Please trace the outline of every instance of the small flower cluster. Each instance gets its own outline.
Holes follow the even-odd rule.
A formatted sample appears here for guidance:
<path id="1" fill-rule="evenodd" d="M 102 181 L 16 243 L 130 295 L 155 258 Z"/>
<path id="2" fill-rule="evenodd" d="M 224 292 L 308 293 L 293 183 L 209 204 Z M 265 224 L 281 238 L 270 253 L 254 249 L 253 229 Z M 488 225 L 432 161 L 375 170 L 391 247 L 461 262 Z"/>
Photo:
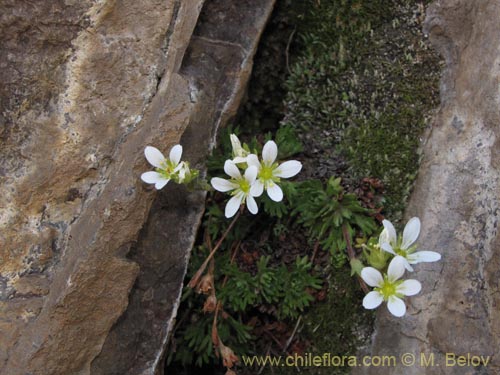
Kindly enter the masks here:
<path id="1" fill-rule="evenodd" d="M 361 278 L 370 286 L 375 288 L 363 298 L 363 306 L 367 309 L 375 309 L 385 301 L 390 312 L 398 318 L 406 314 L 406 307 L 402 297 L 417 295 L 422 288 L 419 281 L 413 279 L 405 280 L 398 280 L 404 275 L 405 269 L 413 273 L 411 265 L 423 262 L 433 262 L 441 259 L 441 254 L 431 251 L 417 251 L 416 241 L 420 233 L 420 220 L 414 216 L 405 226 L 402 237 L 398 237 L 395 229 L 391 222 L 387 220 L 382 221 L 384 228 L 378 239 L 378 244 L 371 240 L 366 247 L 369 252 L 364 254 L 372 267 L 365 267 L 360 271 Z M 389 264 L 385 273 L 381 273 L 390 257 L 394 257 Z"/>
<path id="2" fill-rule="evenodd" d="M 291 178 L 300 172 L 302 165 L 299 161 L 293 160 L 284 162 L 280 164 L 276 161 L 278 153 L 278 148 L 275 142 L 271 140 L 264 145 L 261 158 L 242 147 L 240 142 L 236 135 L 232 134 L 231 141 L 233 152 L 233 159 L 225 162 L 224 167 L 224 171 L 231 179 L 224 179 L 216 177 L 211 179 L 211 184 L 216 191 L 231 193 L 232 197 L 227 203 L 225 209 L 225 216 L 228 218 L 234 216 L 242 204 L 246 204 L 249 211 L 253 214 L 258 213 L 258 206 L 254 198 L 261 196 L 265 190 L 270 199 L 276 202 L 280 202 L 283 198 L 283 192 L 279 185 L 281 179 Z M 244 171 L 243 176 L 240 170 Z"/>
<path id="3" fill-rule="evenodd" d="M 181 161 L 182 151 L 182 145 L 174 145 L 170 151 L 168 160 L 157 148 L 151 146 L 147 146 L 144 151 L 146 159 L 151 165 L 155 167 L 155 171 L 146 172 L 141 175 L 141 179 L 145 182 L 150 184 L 154 184 L 156 189 L 159 190 L 166 186 L 167 183 L 171 180 L 179 184 L 188 184 L 199 175 L 197 170 L 191 170 L 188 162 Z"/>
<path id="4" fill-rule="evenodd" d="M 276 161 L 278 153 L 278 147 L 274 141 L 269 141 L 264 145 L 261 160 L 256 154 L 252 154 L 247 148 L 242 147 L 241 143 L 236 135 L 231 134 L 230 138 L 232 146 L 233 160 L 225 160 L 224 171 L 231 178 L 227 179 L 217 177 L 211 178 L 211 184 L 214 189 L 221 192 L 226 192 L 232 195 L 225 207 L 225 216 L 229 218 L 235 215 L 242 204 L 246 204 L 249 211 L 253 214 L 258 213 L 258 206 L 255 198 L 261 196 L 265 190 L 270 199 L 279 203 L 283 198 L 283 192 L 279 185 L 281 179 L 291 178 L 300 172 L 302 165 L 299 161 L 291 160 L 280 164 Z M 199 171 L 190 168 L 188 162 L 181 161 L 182 151 L 182 145 L 174 145 L 170 151 L 168 159 L 157 148 L 150 146 L 145 147 L 145 157 L 156 170 L 143 173 L 140 177 L 144 182 L 155 185 L 156 189 L 160 190 L 171 180 L 179 184 L 189 184 L 199 175 Z"/>
<path id="5" fill-rule="evenodd" d="M 224 171 L 231 178 L 227 179 L 215 177 L 211 179 L 211 184 L 214 189 L 221 192 L 229 192 L 232 196 L 225 206 L 225 216 L 229 218 L 234 216 L 244 203 L 252 214 L 258 213 L 258 206 L 255 197 L 261 196 L 265 190 L 271 201 L 280 202 L 283 198 L 283 192 L 279 185 L 281 179 L 293 177 L 300 172 L 302 165 L 299 161 L 293 160 L 279 164 L 276 160 L 278 155 L 278 147 L 274 141 L 269 141 L 264 145 L 261 158 L 249 151 L 248 146 L 242 146 L 240 140 L 233 133 L 230 137 L 233 156 L 232 160 L 226 160 L 224 164 Z M 206 313 L 214 313 L 214 318 L 211 336 L 216 355 L 221 357 L 224 365 L 227 369 L 226 375 L 234 375 L 233 366 L 238 362 L 238 358 L 230 347 L 226 346 L 219 337 L 217 325 L 218 314 L 221 309 L 221 303 L 217 299 L 214 280 L 214 270 L 215 264 L 213 256 L 237 218 L 236 217 L 213 249 L 209 246 L 211 252 L 188 285 L 199 293 L 207 296 L 202 310 Z M 162 189 L 171 180 L 179 184 L 190 184 L 200 173 L 196 170 L 191 170 L 187 162 L 181 161 L 182 151 L 182 146 L 176 144 L 170 151 L 168 160 L 157 148 L 149 146 L 145 148 L 145 156 L 149 163 L 154 166 L 156 170 L 143 173 L 140 178 L 147 183 L 154 184 L 156 189 Z M 205 189 L 209 184 L 196 180 L 194 185 Z M 209 271 L 202 277 L 209 262 Z"/>

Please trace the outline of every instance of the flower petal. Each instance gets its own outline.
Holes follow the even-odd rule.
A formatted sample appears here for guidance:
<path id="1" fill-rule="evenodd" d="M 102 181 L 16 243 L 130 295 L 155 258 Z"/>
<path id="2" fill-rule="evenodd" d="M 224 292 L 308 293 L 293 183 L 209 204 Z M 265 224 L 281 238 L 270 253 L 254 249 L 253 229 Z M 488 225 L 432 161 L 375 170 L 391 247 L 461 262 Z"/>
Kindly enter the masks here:
<path id="1" fill-rule="evenodd" d="M 388 236 L 388 231 L 384 228 L 380 234 L 378 243 L 381 248 L 382 246 L 382 244 L 387 243 L 389 244 L 390 243 L 389 234 Z M 392 248 L 391 246 L 391 250 L 392 252 Z"/>
<path id="2" fill-rule="evenodd" d="M 230 160 L 226 160 L 226 161 L 224 165 L 224 170 L 226 174 L 235 179 L 239 179 L 241 178 L 241 174 L 238 168 L 235 163 L 234 163 Z"/>
<path id="3" fill-rule="evenodd" d="M 439 261 L 441 258 L 441 254 L 438 253 L 433 251 L 418 251 L 418 252 L 408 255 L 408 259 L 409 263 L 413 264 L 417 264 L 423 262 L 432 262 Z"/>
<path id="4" fill-rule="evenodd" d="M 374 309 L 378 307 L 383 301 L 383 297 L 380 293 L 375 291 L 371 291 L 364 297 L 363 302 L 363 307 L 367 309 Z"/>
<path id="5" fill-rule="evenodd" d="M 288 178 L 292 177 L 296 175 L 301 171 L 302 167 L 302 163 L 298 161 L 294 160 L 290 160 L 283 163 L 277 167 L 274 171 L 274 176 L 282 178 Z"/>
<path id="6" fill-rule="evenodd" d="M 161 180 L 157 182 L 156 181 L 155 188 L 158 190 L 162 189 L 170 180 L 171 179 L 164 179 L 162 180 Z"/>
<path id="7" fill-rule="evenodd" d="M 183 150 L 181 145 L 174 145 L 170 151 L 169 156 L 170 161 L 175 165 L 179 164 L 182 154 L 182 150 Z"/>
<path id="8" fill-rule="evenodd" d="M 397 317 L 401 317 L 405 315 L 406 311 L 406 307 L 404 301 L 399 298 L 394 296 L 390 296 L 387 305 L 389 310 L 391 314 Z"/>
<path id="9" fill-rule="evenodd" d="M 393 282 L 397 280 L 402 277 L 405 271 L 405 267 L 406 259 L 401 256 L 398 255 L 393 258 L 388 267 L 388 270 L 387 275 L 390 282 Z"/>
<path id="10" fill-rule="evenodd" d="M 256 202 L 254 198 L 250 195 L 248 195 L 246 199 L 246 202 L 248 210 L 253 214 L 257 214 L 258 210 L 258 207 Z"/>
<path id="11" fill-rule="evenodd" d="M 382 250 L 383 250 L 391 254 L 396 255 L 396 254 L 392 247 L 389 243 L 385 242 L 380 245 Z"/>
<path id="12" fill-rule="evenodd" d="M 247 162 L 247 157 L 243 157 L 237 156 L 238 157 L 234 157 L 232 161 L 233 163 L 238 164 Z"/>
<path id="13" fill-rule="evenodd" d="M 141 179 L 145 182 L 151 184 L 153 184 L 165 179 L 165 177 L 160 174 L 160 173 L 152 171 L 148 171 L 150 172 L 146 172 L 141 175 Z"/>
<path id="14" fill-rule="evenodd" d="M 249 154 L 246 158 L 246 163 L 247 161 L 248 166 L 255 166 L 259 171 L 261 168 L 261 164 L 258 159 L 257 155 L 253 154 Z"/>
<path id="15" fill-rule="evenodd" d="M 407 259 L 405 257 L 404 260 L 404 266 L 409 272 L 413 272 L 414 270 Z"/>
<path id="16" fill-rule="evenodd" d="M 151 146 L 147 146 L 144 151 L 145 155 L 146 158 L 149 163 L 155 167 L 160 168 L 161 168 L 165 161 L 165 158 L 163 154 L 156 148 Z"/>
<path id="17" fill-rule="evenodd" d="M 245 171 L 244 176 L 245 180 L 252 185 L 256 180 L 258 172 L 258 169 L 254 166 L 249 166 Z"/>
<path id="18" fill-rule="evenodd" d="M 231 134 L 230 137 L 230 139 L 232 147 L 233 152 L 237 152 L 236 153 L 243 147 L 241 147 L 241 143 L 239 139 L 235 134 Z"/>
<path id="19" fill-rule="evenodd" d="M 264 189 L 264 185 L 261 181 L 257 180 L 256 180 L 252 186 L 251 185 L 250 194 L 254 197 L 258 197 L 262 195 Z"/>
<path id="20" fill-rule="evenodd" d="M 270 165 L 274 163 L 277 157 L 278 151 L 277 145 L 274 141 L 270 140 L 264 145 L 262 153 L 262 158 L 264 162 L 268 165 Z"/>
<path id="21" fill-rule="evenodd" d="M 419 235 L 421 226 L 420 221 L 418 217 L 414 217 L 409 220 L 404 229 L 403 234 L 403 238 L 401 248 L 405 250 L 409 248 L 417 239 Z"/>
<path id="22" fill-rule="evenodd" d="M 238 194 L 234 196 L 227 202 L 227 203 L 225 207 L 225 216 L 226 218 L 230 218 L 234 216 L 239 209 L 241 205 L 243 199 L 243 195 L 242 194 Z"/>
<path id="23" fill-rule="evenodd" d="M 405 281 L 396 287 L 396 292 L 402 294 L 406 296 L 412 296 L 418 294 L 421 290 L 422 287 L 420 282 L 416 280 L 413 279 L 405 280 Z"/>
<path id="24" fill-rule="evenodd" d="M 181 168 L 178 169 L 178 181 L 181 185 L 184 181 L 186 176 L 186 168 L 183 167 L 183 163 L 180 163 Z"/>
<path id="25" fill-rule="evenodd" d="M 211 179 L 211 184 L 214 189 L 221 192 L 227 192 L 233 190 L 238 187 L 236 184 L 228 180 L 216 177 L 215 177 Z"/>
<path id="26" fill-rule="evenodd" d="M 281 188 L 276 184 L 272 183 L 267 187 L 266 191 L 270 199 L 276 202 L 278 202 L 282 201 L 283 197 L 283 192 Z"/>
<path id="27" fill-rule="evenodd" d="M 187 166 L 185 162 L 182 162 L 178 163 L 176 167 L 175 167 L 173 172 L 175 173 L 176 172 L 180 171 L 182 169 L 186 169 Z"/>
<path id="28" fill-rule="evenodd" d="M 372 267 L 364 267 L 361 272 L 361 278 L 370 286 L 374 287 L 378 287 L 382 284 L 383 280 L 383 278 L 380 272 L 376 269 Z"/>
<path id="29" fill-rule="evenodd" d="M 389 239 L 389 243 L 393 246 L 395 246 L 397 243 L 397 236 L 396 231 L 393 225 L 390 221 L 384 219 L 382 223 L 387 232 Z"/>

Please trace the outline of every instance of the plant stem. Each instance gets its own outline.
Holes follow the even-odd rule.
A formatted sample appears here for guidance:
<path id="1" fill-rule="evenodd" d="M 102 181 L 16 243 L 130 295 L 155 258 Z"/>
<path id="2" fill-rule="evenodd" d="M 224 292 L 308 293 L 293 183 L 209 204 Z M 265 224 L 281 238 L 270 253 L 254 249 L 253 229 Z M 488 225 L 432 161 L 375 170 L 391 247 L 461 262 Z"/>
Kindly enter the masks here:
<path id="1" fill-rule="evenodd" d="M 288 349 L 294 338 L 300 324 L 302 317 L 302 315 L 300 315 L 297 321 L 293 331 L 291 335 L 285 344 L 282 349 L 283 353 L 286 353 Z"/>
<path id="2" fill-rule="evenodd" d="M 320 243 L 318 239 L 315 243 L 312 256 L 311 259 L 311 263 L 313 264 L 319 248 Z"/>
<path id="3" fill-rule="evenodd" d="M 350 237 L 347 226 L 344 223 L 342 226 L 342 230 L 344 238 L 346 242 L 348 255 L 350 260 L 355 259 L 356 259 L 356 254 L 353 248 L 352 247 Z M 366 284 L 361 278 L 360 276 L 357 276 L 360 285 L 362 289 L 365 293 L 369 293 L 369 290 Z"/>
<path id="4" fill-rule="evenodd" d="M 198 270 L 191 280 L 188 284 L 188 287 L 195 288 L 198 283 L 201 276 L 204 272 L 210 260 L 211 260 L 215 253 L 221 245 L 223 241 L 226 237 L 240 216 L 242 210 L 240 209 L 230 224 L 217 243 L 213 249 Z"/>

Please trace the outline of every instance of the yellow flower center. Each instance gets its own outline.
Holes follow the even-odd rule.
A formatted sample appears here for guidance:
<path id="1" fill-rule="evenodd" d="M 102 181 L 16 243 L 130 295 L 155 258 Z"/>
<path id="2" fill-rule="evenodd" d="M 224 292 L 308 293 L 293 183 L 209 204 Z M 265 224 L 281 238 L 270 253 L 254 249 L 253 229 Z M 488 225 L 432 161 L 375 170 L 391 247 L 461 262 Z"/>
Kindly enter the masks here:
<path id="1" fill-rule="evenodd" d="M 162 175 L 167 178 L 171 178 L 171 176 L 175 168 L 174 164 L 169 160 L 165 160 L 167 161 L 163 162 L 160 168 L 156 168 L 156 171 Z"/>
<path id="2" fill-rule="evenodd" d="M 375 290 L 382 294 L 384 300 L 387 301 L 391 296 L 402 297 L 401 293 L 397 293 L 397 287 L 404 281 L 398 281 L 390 282 L 385 274 L 384 279 L 384 280 L 381 287 L 377 288 L 375 288 Z"/>
<path id="3" fill-rule="evenodd" d="M 238 183 L 241 191 L 242 191 L 246 194 L 248 194 L 250 190 L 250 186 L 249 182 L 245 179 L 244 178 L 238 181 Z"/>
<path id="4" fill-rule="evenodd" d="M 264 165 L 261 169 L 259 175 L 260 179 L 265 181 L 274 179 L 273 178 L 273 166 L 268 166 Z"/>

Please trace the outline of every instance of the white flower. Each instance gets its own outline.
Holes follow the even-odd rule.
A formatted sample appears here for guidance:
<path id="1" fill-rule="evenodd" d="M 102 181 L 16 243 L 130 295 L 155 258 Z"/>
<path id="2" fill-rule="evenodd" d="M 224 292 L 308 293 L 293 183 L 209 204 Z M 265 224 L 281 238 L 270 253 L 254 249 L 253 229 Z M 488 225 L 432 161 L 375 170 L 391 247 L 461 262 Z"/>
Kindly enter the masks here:
<path id="1" fill-rule="evenodd" d="M 255 182 L 257 175 L 257 168 L 252 166 L 247 168 L 243 177 L 234 162 L 230 160 L 226 160 L 224 167 L 224 171 L 232 178 L 228 180 L 216 177 L 211 179 L 211 184 L 215 190 L 222 192 L 231 192 L 232 198 L 227 203 L 225 209 L 225 216 L 228 218 L 234 216 L 245 199 L 249 211 L 255 215 L 258 211 L 258 207 L 253 195 L 251 192 L 251 187 Z"/>
<path id="2" fill-rule="evenodd" d="M 391 261 L 388 268 L 387 274 L 383 276 L 378 270 L 372 267 L 366 267 L 362 269 L 361 274 L 362 279 L 370 286 L 374 287 L 374 290 L 368 293 L 363 300 L 363 306 L 367 309 L 376 309 L 384 300 L 387 304 L 388 309 L 395 317 L 402 317 L 406 312 L 406 307 L 404 302 L 401 298 L 404 296 L 412 296 L 418 294 L 421 289 L 421 285 L 419 281 L 411 279 L 407 280 L 399 280 L 403 275 L 405 271 L 405 259 L 400 256 L 396 256 Z"/>
<path id="3" fill-rule="evenodd" d="M 232 161 L 237 164 L 247 162 L 247 157 L 250 153 L 242 147 L 239 139 L 235 134 L 231 134 L 230 137 L 232 148 L 233 159 Z"/>
<path id="4" fill-rule="evenodd" d="M 257 155 L 251 154 L 247 156 L 247 162 L 249 166 L 255 166 L 258 170 L 258 175 L 257 180 L 253 186 L 251 191 L 253 196 L 260 196 L 265 188 L 269 197 L 276 202 L 280 202 L 283 198 L 283 193 L 278 184 L 281 178 L 289 178 L 298 174 L 302 168 L 302 164 L 298 161 L 295 160 L 287 161 L 281 164 L 275 163 L 278 153 L 278 149 L 276 143 L 273 141 L 269 141 L 263 146 L 262 157 L 262 162 L 259 161 Z"/>
<path id="5" fill-rule="evenodd" d="M 179 182 L 179 176 L 178 172 L 184 168 L 185 168 L 185 163 L 179 163 L 182 155 L 182 145 L 174 145 L 170 151 L 169 155 L 169 159 L 165 158 L 163 154 L 156 148 L 148 145 L 144 150 L 145 156 L 149 163 L 155 167 L 155 171 L 146 172 L 141 175 L 141 179 L 145 182 L 151 184 L 155 184 L 156 189 L 162 189 L 172 178 L 178 182 Z M 184 179 L 186 170 L 184 171 L 181 178 Z"/>
<path id="6" fill-rule="evenodd" d="M 432 262 L 440 260 L 442 256 L 438 253 L 433 251 L 420 251 L 416 252 L 416 246 L 412 246 L 419 236 L 421 224 L 418 217 L 414 217 L 409 220 L 404 229 L 402 238 L 398 238 L 394 227 L 390 221 L 386 220 L 383 221 L 384 229 L 380 235 L 379 240 L 380 247 L 385 251 L 394 255 L 401 255 L 405 260 L 405 266 L 408 271 L 414 271 L 410 264 L 417 264 L 423 262 Z"/>

